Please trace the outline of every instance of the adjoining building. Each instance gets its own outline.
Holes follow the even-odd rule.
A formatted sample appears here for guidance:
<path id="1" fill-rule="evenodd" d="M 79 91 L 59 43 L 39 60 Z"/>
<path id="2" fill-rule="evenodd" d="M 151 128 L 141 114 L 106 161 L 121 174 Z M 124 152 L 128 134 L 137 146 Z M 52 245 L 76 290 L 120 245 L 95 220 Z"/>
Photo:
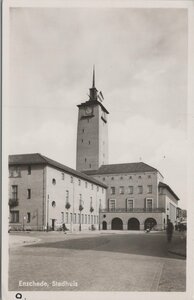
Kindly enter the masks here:
<path id="1" fill-rule="evenodd" d="M 107 185 L 106 207 L 105 209 L 101 209 L 100 218 L 101 229 L 139 230 L 143 230 L 149 227 L 161 230 L 166 228 L 165 227 L 169 218 L 173 223 L 176 221 L 178 202 L 179 199 L 169 186 L 162 182 L 163 181 L 163 177 L 158 170 L 142 162 L 136 163 L 117 164 L 109 165 L 104 165 L 95 171 L 84 171 L 85 174 L 89 175 Z"/>
<path id="2" fill-rule="evenodd" d="M 92 226 L 98 229 L 99 219 L 99 211 L 100 207 L 105 207 L 106 185 L 93 178 L 72 169 L 46 157 L 38 153 L 33 154 L 9 155 L 9 194 L 10 222 L 11 229 L 20 230 L 57 230 L 64 223 L 69 230 L 91 229 Z"/>

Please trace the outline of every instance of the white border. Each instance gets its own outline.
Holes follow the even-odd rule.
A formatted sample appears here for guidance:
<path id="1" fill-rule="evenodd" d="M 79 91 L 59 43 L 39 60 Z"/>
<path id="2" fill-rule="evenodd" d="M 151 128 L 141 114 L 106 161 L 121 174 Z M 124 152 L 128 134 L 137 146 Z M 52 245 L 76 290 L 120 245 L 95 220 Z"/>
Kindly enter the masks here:
<path id="1" fill-rule="evenodd" d="M 188 189 L 190 198 L 188 202 L 188 224 L 187 261 L 187 291 L 185 292 L 137 292 L 50 292 L 22 292 L 23 298 L 30 299 L 44 300 L 51 299 L 64 299 L 64 297 L 70 299 L 97 299 L 100 297 L 114 299 L 143 299 L 147 296 L 151 299 L 169 299 L 184 300 L 193 299 L 194 295 L 194 287 L 193 283 L 194 279 L 193 273 L 194 267 L 193 227 L 194 228 L 193 189 L 193 177 L 194 179 L 193 160 L 194 139 L 193 137 L 194 127 L 193 123 L 194 117 L 194 65 L 194 46 L 193 42 L 194 32 L 194 4 L 193 0 L 187 1 L 172 1 L 164 0 L 160 1 L 140 0 L 72 0 L 5 0 L 3 3 L 3 58 L 2 62 L 3 74 L 2 82 L 3 96 L 2 107 L 3 111 L 2 122 L 3 129 L 2 138 L 3 142 L 2 151 L 2 162 L 3 174 L 2 191 L 3 195 L 2 208 L 3 213 L 2 228 L 2 240 L 4 241 L 2 249 L 2 280 L 2 290 L 3 300 L 15 299 L 15 292 L 8 292 L 8 236 L 7 232 L 8 228 L 8 207 L 7 203 L 8 195 L 7 189 L 8 183 L 8 174 L 7 143 L 5 130 L 8 125 L 8 119 L 5 104 L 9 96 L 9 64 L 8 60 L 9 52 L 9 8 L 12 7 L 89 7 L 120 7 L 141 8 L 145 7 L 152 8 L 187 8 L 189 19 L 189 61 L 188 65 L 189 69 L 188 74 L 189 81 L 188 92 L 189 99 L 188 104 L 188 126 L 189 130 L 188 141 L 188 171 Z"/>

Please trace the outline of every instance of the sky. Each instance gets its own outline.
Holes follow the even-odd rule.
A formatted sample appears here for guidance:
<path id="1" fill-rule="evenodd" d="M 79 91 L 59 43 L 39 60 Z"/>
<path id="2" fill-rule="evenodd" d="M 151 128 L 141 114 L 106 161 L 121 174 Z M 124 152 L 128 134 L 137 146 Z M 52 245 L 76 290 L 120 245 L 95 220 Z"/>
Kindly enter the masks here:
<path id="1" fill-rule="evenodd" d="M 109 163 L 126 163 L 142 161 L 158 169 L 164 177 L 164 182 L 168 184 L 180 198 L 180 208 L 186 208 L 187 202 L 187 91 L 188 84 L 187 79 L 188 58 L 187 53 L 188 34 L 187 9 L 165 8 L 11 8 L 10 17 L 10 79 L 9 86 L 10 96 L 6 104 L 8 109 L 7 125 L 9 137 L 8 142 L 9 154 L 34 153 L 40 153 L 75 169 L 76 157 L 76 141 L 78 110 L 77 105 L 88 100 L 89 89 L 92 85 L 92 69 L 95 64 L 96 76 L 96 86 L 98 90 L 103 92 L 104 98 L 103 104 L 110 113 L 108 117 L 109 143 Z"/>

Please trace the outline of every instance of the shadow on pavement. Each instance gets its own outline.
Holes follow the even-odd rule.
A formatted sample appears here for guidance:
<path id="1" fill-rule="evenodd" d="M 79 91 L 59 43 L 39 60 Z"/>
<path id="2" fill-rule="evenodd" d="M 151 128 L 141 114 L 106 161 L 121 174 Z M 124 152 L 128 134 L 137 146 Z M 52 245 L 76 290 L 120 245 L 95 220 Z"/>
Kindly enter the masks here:
<path id="1" fill-rule="evenodd" d="M 121 253 L 149 256 L 170 258 L 181 259 L 186 259 L 182 256 L 179 256 L 175 254 L 169 253 L 168 249 L 174 245 L 178 245 L 180 241 L 180 237 L 175 235 L 170 245 L 167 243 L 165 234 L 161 234 L 155 235 L 151 234 L 139 235 L 127 235 L 117 234 L 115 235 L 103 236 L 87 237 L 65 240 L 65 236 L 63 241 L 49 242 L 40 243 L 24 246 L 29 247 L 37 248 L 41 247 L 46 248 L 65 249 L 80 250 L 86 250 L 105 251 Z"/>

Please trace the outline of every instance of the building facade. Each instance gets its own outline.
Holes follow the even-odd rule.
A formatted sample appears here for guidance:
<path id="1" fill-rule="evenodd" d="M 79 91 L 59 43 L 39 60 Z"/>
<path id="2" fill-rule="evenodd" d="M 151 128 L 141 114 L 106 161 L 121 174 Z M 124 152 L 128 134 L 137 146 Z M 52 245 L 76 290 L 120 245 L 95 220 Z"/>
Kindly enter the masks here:
<path id="1" fill-rule="evenodd" d="M 19 230 L 57 230 L 65 223 L 66 227 L 71 231 L 78 230 L 89 230 L 92 226 L 99 229 L 99 211 L 100 207 L 105 207 L 106 185 L 82 173 L 76 171 L 46 157 L 38 153 L 36 154 L 13 155 L 9 156 L 9 193 L 10 225 L 12 229 Z"/>
<path id="2" fill-rule="evenodd" d="M 93 82 L 89 95 L 89 100 L 78 105 L 77 143 L 76 162 L 76 171 L 65 166 L 42 155 L 38 154 L 13 155 L 9 157 L 10 178 L 9 202 L 10 212 L 10 224 L 14 227 L 22 228 L 27 227 L 40 230 L 50 229 L 55 230 L 65 223 L 69 230 L 88 229 L 92 226 L 104 230 L 108 229 L 123 230 L 143 230 L 149 227 L 160 230 L 165 229 L 168 219 L 175 223 L 178 212 L 178 203 L 179 199 L 169 186 L 163 182 L 164 178 L 158 170 L 142 162 L 136 163 L 108 164 L 108 111 L 102 103 L 104 99 L 102 93 L 97 91 L 95 84 L 95 74 L 93 69 Z"/>
<path id="3" fill-rule="evenodd" d="M 158 170 L 142 162 L 137 163 L 119 164 L 101 166 L 97 171 L 85 171 L 85 173 L 102 182 L 108 186 L 106 197 L 106 209 L 101 209 L 100 218 L 101 229 L 130 230 L 144 230 L 148 228 L 153 228 L 159 230 L 165 229 L 168 219 L 169 219 L 175 224 L 179 199 L 169 186 L 162 182 L 163 181 L 163 177 Z"/>

